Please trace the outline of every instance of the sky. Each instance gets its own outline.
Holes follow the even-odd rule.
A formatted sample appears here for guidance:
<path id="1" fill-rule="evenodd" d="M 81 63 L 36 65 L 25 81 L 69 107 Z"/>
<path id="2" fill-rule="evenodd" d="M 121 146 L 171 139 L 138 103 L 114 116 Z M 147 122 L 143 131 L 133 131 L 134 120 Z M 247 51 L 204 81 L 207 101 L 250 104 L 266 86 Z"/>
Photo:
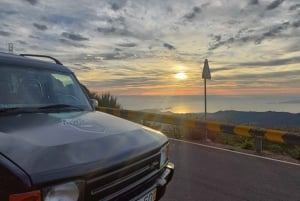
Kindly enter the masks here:
<path id="1" fill-rule="evenodd" d="M 203 85 L 202 72 L 204 60 L 208 59 L 212 79 L 207 81 L 208 94 L 217 95 L 284 95 L 291 96 L 300 95 L 300 0 L 100 0 L 58 0 L 45 1 L 39 0 L 0 0 L 0 51 L 8 52 L 8 43 L 13 43 L 15 54 L 27 53 L 44 54 L 56 57 L 63 63 L 74 71 L 80 81 L 91 90 L 99 93 L 108 92 L 115 95 L 194 95 L 203 94 Z"/>

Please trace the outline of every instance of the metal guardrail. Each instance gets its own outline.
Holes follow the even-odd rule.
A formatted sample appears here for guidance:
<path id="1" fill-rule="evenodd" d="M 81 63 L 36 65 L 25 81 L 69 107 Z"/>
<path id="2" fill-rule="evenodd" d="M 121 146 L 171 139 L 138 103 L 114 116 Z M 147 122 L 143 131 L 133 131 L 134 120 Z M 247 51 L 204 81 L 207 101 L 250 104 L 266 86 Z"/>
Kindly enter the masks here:
<path id="1" fill-rule="evenodd" d="M 256 145 L 261 146 L 263 140 L 267 140 L 272 142 L 281 143 L 292 145 L 300 145 L 300 134 L 286 131 L 259 128 L 250 126 L 241 125 L 225 124 L 220 122 L 212 121 L 206 121 L 194 119 L 185 118 L 177 117 L 172 115 L 168 115 L 155 113 L 144 112 L 128 110 L 99 107 L 98 110 L 107 113 L 123 118 L 130 120 L 136 121 L 143 120 L 151 121 L 180 126 L 191 128 L 206 129 L 217 133 L 221 133 L 241 136 L 244 137 L 252 137 L 256 139 Z M 257 148 L 257 152 L 262 151 Z"/>

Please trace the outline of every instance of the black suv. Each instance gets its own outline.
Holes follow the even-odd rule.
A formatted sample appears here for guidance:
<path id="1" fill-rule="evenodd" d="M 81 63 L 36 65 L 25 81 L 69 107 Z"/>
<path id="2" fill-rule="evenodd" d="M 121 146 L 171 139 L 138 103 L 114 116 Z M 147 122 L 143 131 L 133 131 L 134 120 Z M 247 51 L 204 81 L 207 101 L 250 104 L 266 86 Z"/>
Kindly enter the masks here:
<path id="1" fill-rule="evenodd" d="M 152 201 L 160 199 L 173 175 L 174 167 L 168 160 L 168 139 L 162 133 L 111 115 L 96 111 L 73 73 L 57 60 L 51 57 L 55 63 L 28 58 L 33 56 L 48 57 L 40 55 L 15 55 L 0 53 L 0 201 L 88 201 L 111 200 L 133 200 Z"/>

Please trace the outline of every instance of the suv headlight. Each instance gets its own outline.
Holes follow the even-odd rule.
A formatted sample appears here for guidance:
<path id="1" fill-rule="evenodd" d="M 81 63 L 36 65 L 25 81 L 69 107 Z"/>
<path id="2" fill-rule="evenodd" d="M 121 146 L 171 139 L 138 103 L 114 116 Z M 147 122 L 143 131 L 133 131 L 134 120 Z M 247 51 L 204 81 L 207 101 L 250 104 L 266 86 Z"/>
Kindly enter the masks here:
<path id="1" fill-rule="evenodd" d="M 44 194 L 43 192 L 44 201 L 62 201 L 60 200 L 67 201 L 79 201 L 80 199 L 80 194 L 83 192 L 80 192 L 82 188 L 81 189 L 82 182 L 71 182 L 67 183 L 54 186 L 44 189 Z"/>
<path id="2" fill-rule="evenodd" d="M 167 144 L 161 148 L 160 153 L 160 168 L 162 168 L 164 166 L 168 159 L 169 155 L 169 144 Z"/>

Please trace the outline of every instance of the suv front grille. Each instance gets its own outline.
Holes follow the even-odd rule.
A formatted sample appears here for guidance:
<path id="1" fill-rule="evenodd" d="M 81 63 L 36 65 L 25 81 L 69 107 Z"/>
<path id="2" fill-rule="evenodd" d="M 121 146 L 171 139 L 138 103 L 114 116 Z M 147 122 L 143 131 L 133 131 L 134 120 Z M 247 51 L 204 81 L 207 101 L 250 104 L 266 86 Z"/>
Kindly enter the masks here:
<path id="1" fill-rule="evenodd" d="M 117 197 L 135 188 L 142 183 L 148 181 L 158 174 L 160 170 L 159 169 L 160 153 L 157 153 L 141 160 L 136 161 L 130 164 L 111 172 L 109 172 L 103 175 L 98 176 L 88 180 L 87 183 L 86 196 L 87 200 L 95 201 L 104 200 L 118 200 Z"/>

